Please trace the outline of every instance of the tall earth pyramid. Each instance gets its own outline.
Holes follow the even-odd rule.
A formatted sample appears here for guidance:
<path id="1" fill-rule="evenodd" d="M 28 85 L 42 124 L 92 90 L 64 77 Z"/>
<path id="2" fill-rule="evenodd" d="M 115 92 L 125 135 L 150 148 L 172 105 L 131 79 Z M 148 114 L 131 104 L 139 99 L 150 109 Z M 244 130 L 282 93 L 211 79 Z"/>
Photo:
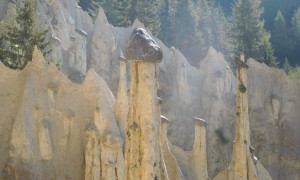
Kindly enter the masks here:
<path id="1" fill-rule="evenodd" d="M 127 44 L 126 51 L 126 56 L 127 60 L 131 61 L 131 80 L 129 100 L 129 111 L 127 121 L 126 143 L 125 162 L 125 172 L 127 180 L 140 179 L 140 180 L 153 179 L 160 179 L 160 170 L 159 166 L 160 162 L 159 125 L 158 113 L 160 112 L 157 107 L 158 71 L 159 73 L 158 63 L 162 62 L 162 52 L 160 48 L 147 32 L 141 28 L 136 28 L 133 32 Z"/>
<path id="2" fill-rule="evenodd" d="M 268 173 L 263 166 L 259 166 L 259 163 L 256 157 L 252 154 L 254 150 L 250 145 L 250 134 L 249 119 L 248 106 L 247 83 L 247 70 L 249 67 L 246 63 L 243 55 L 241 55 L 240 58 L 236 58 L 237 70 L 237 86 L 238 88 L 236 100 L 236 123 L 235 138 L 233 143 L 233 147 L 231 163 L 230 167 L 216 176 L 214 180 L 267 180 L 271 179 Z M 263 172 L 265 173 L 258 173 Z"/>

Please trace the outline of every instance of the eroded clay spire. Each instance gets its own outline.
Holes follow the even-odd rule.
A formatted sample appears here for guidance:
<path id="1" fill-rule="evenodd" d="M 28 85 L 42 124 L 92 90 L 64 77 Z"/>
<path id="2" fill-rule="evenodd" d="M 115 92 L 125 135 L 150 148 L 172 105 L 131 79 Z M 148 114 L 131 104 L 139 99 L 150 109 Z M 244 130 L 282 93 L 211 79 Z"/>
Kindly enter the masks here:
<path id="1" fill-rule="evenodd" d="M 238 91 L 237 89 L 236 104 L 236 121 L 235 138 L 233 144 L 233 149 L 231 163 L 230 167 L 226 170 L 222 172 L 215 177 L 215 180 L 249 180 L 266 179 L 270 179 L 270 177 L 263 167 L 258 168 L 254 163 L 252 159 L 253 154 L 251 154 L 250 149 L 250 135 L 249 118 L 248 109 L 247 86 L 247 69 L 249 68 L 244 59 L 244 55 L 239 56 L 241 57 L 235 59 L 237 66 L 237 85 Z M 258 171 L 266 172 L 262 175 L 259 175 Z"/>
<path id="2" fill-rule="evenodd" d="M 160 48 L 145 30 L 141 28 L 137 28 L 133 32 L 126 46 L 126 56 L 127 60 L 131 61 L 131 79 L 129 105 L 129 110 L 127 122 L 125 164 L 126 179 L 130 180 L 134 179 L 138 179 L 142 180 L 159 178 L 160 176 L 157 169 L 159 166 L 160 151 L 158 146 L 159 142 L 159 138 L 157 138 L 157 134 L 159 131 L 159 119 L 157 118 L 159 113 L 157 109 L 158 69 L 158 65 L 162 60 L 162 52 Z"/>
<path id="3" fill-rule="evenodd" d="M 114 108 L 116 114 L 116 118 L 120 131 L 122 137 L 125 141 L 126 127 L 126 123 L 128 111 L 128 95 L 127 91 L 128 91 L 126 65 L 126 59 L 123 54 L 122 50 L 121 49 L 119 59 L 120 67 L 119 82 L 117 98 Z"/>
<path id="4" fill-rule="evenodd" d="M 205 120 L 196 117 L 194 118 L 195 130 L 195 138 L 193 146 L 192 155 L 192 175 L 191 179 L 200 180 L 208 180 L 207 163 L 206 143 L 206 128 L 207 124 Z"/>

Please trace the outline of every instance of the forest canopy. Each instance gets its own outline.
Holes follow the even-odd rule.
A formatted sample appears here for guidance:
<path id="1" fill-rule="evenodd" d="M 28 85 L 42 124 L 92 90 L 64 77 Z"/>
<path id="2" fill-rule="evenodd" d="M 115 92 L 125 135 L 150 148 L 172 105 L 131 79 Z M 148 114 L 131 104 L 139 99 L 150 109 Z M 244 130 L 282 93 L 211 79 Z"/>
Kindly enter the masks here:
<path id="1" fill-rule="evenodd" d="M 114 0 L 80 0 L 79 4 L 84 10 L 88 11 L 91 17 L 95 19 L 100 6 L 104 9 L 109 22 L 115 26 L 129 26 L 137 18 L 167 45 L 179 48 L 185 55 L 193 66 L 197 66 L 200 59 L 204 56 L 207 49 L 211 46 L 222 52 L 229 61 L 240 52 L 244 52 L 247 57 L 251 57 L 272 67 L 283 67 L 285 59 L 291 66 L 295 66 L 299 64 L 300 30 L 300 1 L 296 0 L 233 0 L 189 0 L 181 1 L 159 0 L 141 1 L 143 0 L 126 0 L 122 1 Z"/>
<path id="2" fill-rule="evenodd" d="M 201 59 L 205 56 L 207 51 L 210 46 L 223 53 L 227 61 L 231 63 L 232 59 L 243 52 L 247 58 L 251 57 L 272 67 L 282 68 L 288 74 L 297 78 L 300 53 L 300 1 L 296 0 L 230 0 L 226 1 L 222 0 L 186 0 L 182 1 L 160 0 L 151 0 L 147 1 L 137 0 L 76 0 L 82 9 L 88 12 L 94 22 L 101 6 L 106 14 L 109 22 L 113 25 L 123 27 L 132 25 L 135 19 L 139 19 L 152 33 L 163 41 L 166 45 L 175 47 L 182 51 L 192 65 L 197 67 Z M 6 56 L 1 58 L 4 63 L 14 68 L 22 69 L 26 65 L 26 61 L 30 60 L 30 53 L 34 45 L 40 46 L 44 50 L 48 43 L 44 41 L 46 37 L 47 31 L 34 29 L 35 23 L 33 15 L 34 8 L 31 6 L 28 10 L 30 17 L 25 16 L 23 10 L 19 8 L 17 12 L 16 22 L 10 25 L 2 22 L 0 26 L 2 30 L 0 34 L 1 45 L 0 49 Z M 22 37 L 27 29 L 30 34 Z M 16 59 L 15 57 L 19 57 L 13 64 L 11 59 Z M 34 0 L 27 0 L 23 2 L 34 2 Z M 24 50 L 28 47 L 32 48 L 30 50 Z M 234 62 L 230 65 L 234 66 Z M 29 55 L 25 54 L 28 51 Z"/>

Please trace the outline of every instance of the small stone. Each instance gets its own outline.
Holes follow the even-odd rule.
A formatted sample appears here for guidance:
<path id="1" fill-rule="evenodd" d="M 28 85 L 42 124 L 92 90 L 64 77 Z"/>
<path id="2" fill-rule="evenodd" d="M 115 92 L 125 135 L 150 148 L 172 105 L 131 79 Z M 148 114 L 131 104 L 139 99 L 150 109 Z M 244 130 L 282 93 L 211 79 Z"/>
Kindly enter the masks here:
<path id="1" fill-rule="evenodd" d="M 87 37 L 87 32 L 83 31 L 85 30 L 79 29 L 76 28 L 75 31 L 76 32 L 81 35 L 85 37 Z"/>
<path id="2" fill-rule="evenodd" d="M 56 46 L 60 46 L 61 44 L 61 40 L 54 35 L 52 35 L 51 39 L 52 37 L 52 43 Z"/>
<path id="3" fill-rule="evenodd" d="M 157 97 L 157 104 L 162 104 L 162 99 L 159 97 Z"/>
<path id="4" fill-rule="evenodd" d="M 167 122 L 167 123 L 171 121 L 166 117 L 162 115 L 161 116 L 161 121 L 163 122 Z"/>
<path id="5" fill-rule="evenodd" d="M 249 147 L 250 153 L 254 153 L 255 151 L 254 147 L 250 146 Z"/>
<path id="6" fill-rule="evenodd" d="M 126 58 L 125 58 L 122 50 L 120 50 L 119 62 L 120 61 L 126 61 Z"/>
<path id="7" fill-rule="evenodd" d="M 194 123 L 197 124 L 198 124 L 205 127 L 207 126 L 207 122 L 203 119 L 196 117 L 194 117 Z"/>
<path id="8" fill-rule="evenodd" d="M 175 50 L 176 50 L 174 46 L 171 46 L 170 49 L 171 51 L 175 52 Z"/>

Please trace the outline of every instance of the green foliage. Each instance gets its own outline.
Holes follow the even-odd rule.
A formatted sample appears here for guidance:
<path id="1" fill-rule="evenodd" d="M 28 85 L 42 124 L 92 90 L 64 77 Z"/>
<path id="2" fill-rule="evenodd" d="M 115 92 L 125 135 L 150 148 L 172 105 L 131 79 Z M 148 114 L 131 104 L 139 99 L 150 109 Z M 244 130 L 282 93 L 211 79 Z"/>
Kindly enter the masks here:
<path id="1" fill-rule="evenodd" d="M 117 26 L 130 26 L 134 21 L 137 17 L 142 23 L 144 23 L 147 28 L 149 28 L 154 35 L 157 35 L 160 30 L 160 23 L 161 5 L 162 3 L 158 0 L 145 1 L 143 0 L 122 0 L 124 1 L 116 0 L 91 0 L 88 10 L 89 14 L 95 22 L 95 20 L 99 11 L 100 6 L 103 8 L 108 20 L 112 25 Z"/>
<path id="2" fill-rule="evenodd" d="M 95 21 L 99 11 L 100 6 L 101 7 L 105 9 L 106 8 L 105 4 L 106 6 L 105 0 L 90 0 L 88 8 L 88 13 L 92 19 L 94 21 Z"/>
<path id="3" fill-rule="evenodd" d="M 292 78 L 293 79 L 300 79 L 300 66 L 297 66 L 293 68 L 289 71 L 288 76 Z"/>
<path id="4" fill-rule="evenodd" d="M 99 8 L 102 7 L 106 15 L 109 22 L 115 26 L 129 26 L 131 23 L 130 15 L 130 11 L 132 0 L 126 0 L 122 1 L 118 0 L 91 0 L 88 10 L 89 15 L 91 16 L 93 21 L 95 21 L 97 16 L 99 12 Z"/>
<path id="5" fill-rule="evenodd" d="M 201 29 L 201 19 L 200 15 L 201 11 L 201 5 L 200 1 L 186 0 L 188 1 L 182 1 L 177 4 L 176 11 L 174 15 L 174 19 L 171 25 L 170 29 L 171 35 L 169 44 L 179 48 L 183 52 L 191 64 L 195 66 L 199 66 L 199 60 L 203 58 L 206 54 L 207 50 L 209 46 L 205 46 L 205 38 Z"/>
<path id="6" fill-rule="evenodd" d="M 31 61 L 34 48 L 36 46 L 43 51 L 44 55 L 47 55 L 51 50 L 46 47 L 50 44 L 46 40 L 46 35 L 48 31 L 47 30 L 39 31 L 35 26 L 35 20 L 34 16 L 35 10 L 35 1 L 31 0 L 24 0 L 20 7 L 16 6 L 16 16 L 13 21 L 7 22 L 9 21 L 1 22 L 1 27 L 4 28 L 0 38 L 1 42 L 0 50 L 1 58 L 2 63 L 9 67 L 13 69 L 23 69 L 26 65 L 28 61 Z"/>
<path id="7" fill-rule="evenodd" d="M 203 35 L 205 38 L 205 44 L 207 47 L 212 46 L 217 50 L 222 52 L 223 53 L 227 56 L 229 55 L 230 47 L 230 40 L 228 36 L 229 30 L 228 32 L 229 23 L 221 7 L 222 6 L 216 6 L 213 1 L 203 0 L 201 2 L 201 3 L 200 24 L 200 28 L 203 33 Z"/>
<path id="8" fill-rule="evenodd" d="M 300 66 L 292 67 L 289 62 L 288 59 L 289 58 L 285 58 L 283 66 L 283 70 L 285 71 L 287 75 L 293 79 L 300 79 Z"/>
<path id="9" fill-rule="evenodd" d="M 287 56 L 284 61 L 283 68 L 283 70 L 287 73 L 285 74 L 289 74 L 289 72 L 290 72 L 292 68 L 289 62 Z"/>
<path id="10" fill-rule="evenodd" d="M 182 1 L 162 0 L 151 0 L 147 1 L 141 0 L 80 0 L 79 4 L 89 8 L 89 14 L 95 19 L 98 13 L 99 6 L 102 6 L 109 22 L 115 26 L 129 26 L 137 18 L 156 35 L 168 46 L 174 46 L 182 51 L 191 63 L 196 66 L 201 58 L 206 54 L 208 47 L 212 46 L 223 53 L 228 60 L 238 55 L 243 52 L 247 58 L 251 57 L 270 66 L 277 67 L 278 63 L 277 58 L 282 61 L 287 56 L 293 65 L 299 54 L 296 47 L 300 45 L 300 9 L 295 11 L 291 24 L 290 22 L 293 12 L 300 3 L 300 1 L 294 0 L 287 1 L 277 0 L 229 0 L 225 2 L 224 0 L 186 0 Z M 262 17 L 266 18 L 266 24 L 269 30 L 271 30 L 272 36 L 264 28 L 265 23 Z M 227 15 L 231 13 L 231 17 L 225 17 L 224 10 Z M 265 12 L 261 5 L 262 3 L 267 11 Z M 293 25 L 293 33 L 291 33 L 291 25 Z M 294 39 L 299 40 L 296 44 Z M 230 10 L 230 3 L 232 6 Z"/>
<path id="11" fill-rule="evenodd" d="M 270 66 L 277 67 L 277 61 L 273 54 L 273 49 L 269 41 L 270 39 L 270 35 L 264 28 L 264 22 L 260 18 L 264 10 L 260 7 L 261 1 L 259 0 L 236 0 L 232 8 L 232 13 L 231 30 L 230 30 L 233 43 L 233 52 L 234 56 L 239 56 L 239 54 L 243 52 L 247 58 L 251 57 L 255 59 L 260 62 L 264 62 Z"/>
<path id="12" fill-rule="evenodd" d="M 292 25 L 294 36 L 299 43 L 300 41 L 300 7 L 298 7 L 298 9 L 294 12 L 291 23 Z"/>
<path id="13" fill-rule="evenodd" d="M 206 0 L 188 0 L 186 1 L 181 1 L 177 2 L 171 1 L 165 1 L 164 12 L 162 27 L 159 37 L 168 45 L 175 46 L 181 50 L 189 60 L 191 64 L 197 66 L 200 59 L 206 55 L 207 49 L 211 46 L 220 51 L 227 54 L 228 49 L 227 32 L 225 28 L 228 24 L 228 22 L 220 6 L 216 6 L 213 2 Z"/>
<path id="14" fill-rule="evenodd" d="M 198 17 L 193 16 L 193 14 L 194 10 L 192 5 L 192 1 L 188 0 L 186 1 L 182 1 L 179 3 L 177 5 L 175 14 L 173 16 L 174 19 L 170 22 L 170 28 L 169 32 L 171 37 L 170 38 L 169 37 L 170 41 L 169 43 L 174 45 L 178 47 L 180 49 L 184 49 L 188 47 L 189 45 L 194 44 L 201 41 L 202 36 L 201 31 L 197 31 L 198 23 L 196 18 Z"/>
<path id="15" fill-rule="evenodd" d="M 82 9 L 85 11 L 88 11 L 90 5 L 92 0 L 77 0 L 79 6 L 83 8 Z"/>
<path id="16" fill-rule="evenodd" d="M 108 4 L 106 0 L 106 8 L 105 12 L 107 16 L 108 21 L 112 24 L 116 26 L 128 26 L 131 24 L 130 15 L 131 0 L 126 0 L 122 1 L 118 0 L 110 0 Z"/>
<path id="17" fill-rule="evenodd" d="M 131 11 L 131 19 L 132 23 L 137 17 L 147 28 L 149 28 L 151 32 L 155 35 L 156 35 L 159 33 L 161 24 L 160 21 L 161 6 L 161 2 L 158 0 L 150 0 L 146 1 L 142 0 L 133 0 Z"/>
<path id="18" fill-rule="evenodd" d="M 271 40 L 275 50 L 275 52 L 278 58 L 282 59 L 287 56 L 289 52 L 294 46 L 293 41 L 291 35 L 292 33 L 289 32 L 289 29 L 285 20 L 285 19 L 282 14 L 281 11 L 278 11 L 274 21 L 273 27 Z"/>

